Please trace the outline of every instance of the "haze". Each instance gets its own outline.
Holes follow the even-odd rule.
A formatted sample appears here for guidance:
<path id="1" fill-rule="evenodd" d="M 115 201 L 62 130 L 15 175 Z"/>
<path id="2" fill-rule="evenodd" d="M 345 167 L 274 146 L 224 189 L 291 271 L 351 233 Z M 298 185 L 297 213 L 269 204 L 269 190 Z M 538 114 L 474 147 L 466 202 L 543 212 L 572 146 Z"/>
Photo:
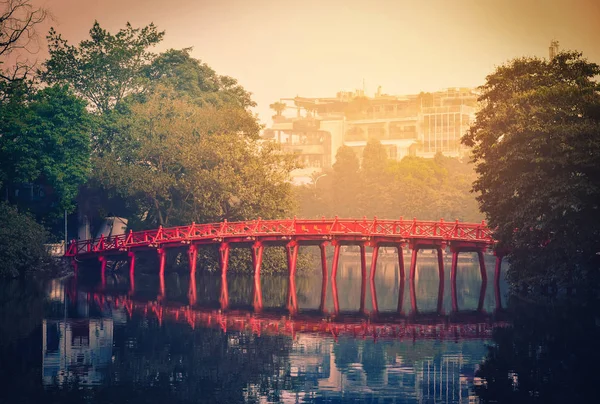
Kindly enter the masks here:
<path id="1" fill-rule="evenodd" d="M 561 49 L 580 49 L 589 60 L 600 62 L 600 48 L 597 41 L 600 36 L 600 2 L 593 0 L 554 0 L 550 1 L 520 0 L 491 1 L 461 0 L 449 1 L 339 0 L 317 1 L 224 0 L 216 1 L 194 0 L 36 0 L 34 5 L 47 7 L 54 16 L 44 29 L 52 25 L 73 44 L 85 39 L 95 19 L 106 29 L 114 33 L 128 21 L 137 27 L 154 22 L 167 36 L 156 52 L 171 48 L 193 47 L 193 56 L 204 61 L 219 73 L 234 77 L 253 94 L 258 105 L 256 111 L 264 124 L 269 123 L 272 113 L 268 105 L 281 98 L 297 96 L 318 97 L 335 96 L 337 91 L 362 88 L 364 83 L 367 95 L 372 95 L 380 84 L 385 94 L 408 94 L 459 86 L 475 87 L 481 84 L 494 67 L 512 58 L 525 55 L 546 57 L 551 39 L 559 40 Z"/>

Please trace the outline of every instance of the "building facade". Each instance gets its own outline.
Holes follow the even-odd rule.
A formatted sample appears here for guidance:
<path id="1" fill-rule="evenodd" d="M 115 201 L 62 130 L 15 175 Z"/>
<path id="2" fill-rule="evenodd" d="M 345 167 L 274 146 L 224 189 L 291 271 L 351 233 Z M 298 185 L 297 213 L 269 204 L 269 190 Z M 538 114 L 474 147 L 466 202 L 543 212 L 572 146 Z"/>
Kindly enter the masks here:
<path id="1" fill-rule="evenodd" d="M 468 151 L 459 141 L 474 120 L 477 104 L 477 95 L 472 88 L 450 88 L 442 91 L 401 96 L 394 96 L 383 94 L 380 87 L 374 97 L 366 97 L 363 91 L 349 92 L 340 92 L 333 98 L 314 98 L 298 97 L 280 100 L 278 105 L 286 105 L 273 116 L 273 125 L 264 131 L 263 137 L 280 143 L 284 151 L 297 155 L 304 168 L 293 173 L 295 183 L 307 183 L 324 169 L 329 168 L 334 164 L 336 151 L 343 145 L 352 147 L 360 158 L 368 140 L 377 139 L 386 148 L 389 158 L 399 160 L 410 155 L 431 158 L 438 152 L 450 157 L 461 157 Z"/>

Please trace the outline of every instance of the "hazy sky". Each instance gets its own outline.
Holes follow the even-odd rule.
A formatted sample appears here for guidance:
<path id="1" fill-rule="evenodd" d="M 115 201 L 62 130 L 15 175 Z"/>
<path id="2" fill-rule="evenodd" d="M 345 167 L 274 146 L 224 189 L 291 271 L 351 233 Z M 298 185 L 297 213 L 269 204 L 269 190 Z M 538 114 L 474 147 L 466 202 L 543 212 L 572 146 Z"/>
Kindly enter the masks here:
<path id="1" fill-rule="evenodd" d="M 137 27 L 153 22 L 167 34 L 157 51 L 173 48 L 194 47 L 193 56 L 204 61 L 219 73 L 232 76 L 254 95 L 262 122 L 270 122 L 269 104 L 279 99 L 298 95 L 314 97 L 335 96 L 336 91 L 360 88 L 365 79 L 367 94 L 372 95 L 379 84 L 387 94 L 409 94 L 451 87 L 480 85 L 493 68 L 511 58 L 527 55 L 546 57 L 551 39 L 558 39 L 562 49 L 578 49 L 591 61 L 600 62 L 600 0 L 299 0 L 34 0 L 34 4 L 46 6 L 55 17 L 51 24 L 72 44 L 84 39 L 95 20 L 114 33 L 128 21 Z"/>

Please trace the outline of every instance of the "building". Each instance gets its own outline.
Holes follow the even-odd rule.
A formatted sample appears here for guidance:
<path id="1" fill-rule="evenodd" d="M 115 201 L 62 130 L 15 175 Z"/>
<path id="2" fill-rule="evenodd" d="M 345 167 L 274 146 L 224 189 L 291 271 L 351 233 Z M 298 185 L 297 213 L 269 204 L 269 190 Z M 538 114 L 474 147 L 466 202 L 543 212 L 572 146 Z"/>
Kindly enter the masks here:
<path id="1" fill-rule="evenodd" d="M 334 165 L 337 150 L 343 145 L 351 146 L 360 158 L 369 139 L 377 139 L 384 145 L 391 159 L 399 160 L 409 155 L 432 158 L 438 151 L 449 157 L 461 157 L 467 150 L 459 141 L 473 120 L 477 104 L 477 94 L 471 88 L 450 88 L 439 92 L 400 96 L 383 95 L 380 87 L 374 97 L 367 97 L 361 89 L 354 92 L 338 92 L 334 98 L 314 98 L 298 97 L 281 100 L 274 105 L 277 113 L 273 117 L 273 125 L 264 131 L 263 137 L 281 143 L 283 151 L 295 154 L 304 167 L 293 173 L 295 183 L 308 183 L 319 172 Z M 294 109 L 296 114 L 289 115 Z"/>

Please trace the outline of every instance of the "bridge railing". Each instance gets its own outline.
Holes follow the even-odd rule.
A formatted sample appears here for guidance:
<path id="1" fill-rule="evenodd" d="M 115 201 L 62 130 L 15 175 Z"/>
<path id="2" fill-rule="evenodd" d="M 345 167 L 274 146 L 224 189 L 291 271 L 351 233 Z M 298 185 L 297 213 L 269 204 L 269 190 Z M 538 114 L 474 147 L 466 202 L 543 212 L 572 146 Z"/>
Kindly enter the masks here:
<path id="1" fill-rule="evenodd" d="M 469 223 L 437 221 L 400 220 L 360 219 L 345 219 L 336 217 L 332 219 L 309 219 L 257 220 L 237 222 L 224 221 L 220 223 L 199 224 L 193 223 L 191 225 L 132 232 L 122 235 L 77 241 L 72 241 L 65 255 L 70 256 L 114 250 L 122 250 L 134 247 L 156 247 L 165 243 L 173 243 L 198 240 L 222 240 L 231 237 L 254 237 L 274 235 L 289 236 L 328 236 L 353 235 L 369 237 L 390 237 L 402 239 L 419 238 L 481 242 L 490 244 L 494 242 L 492 232 L 484 223 Z"/>

